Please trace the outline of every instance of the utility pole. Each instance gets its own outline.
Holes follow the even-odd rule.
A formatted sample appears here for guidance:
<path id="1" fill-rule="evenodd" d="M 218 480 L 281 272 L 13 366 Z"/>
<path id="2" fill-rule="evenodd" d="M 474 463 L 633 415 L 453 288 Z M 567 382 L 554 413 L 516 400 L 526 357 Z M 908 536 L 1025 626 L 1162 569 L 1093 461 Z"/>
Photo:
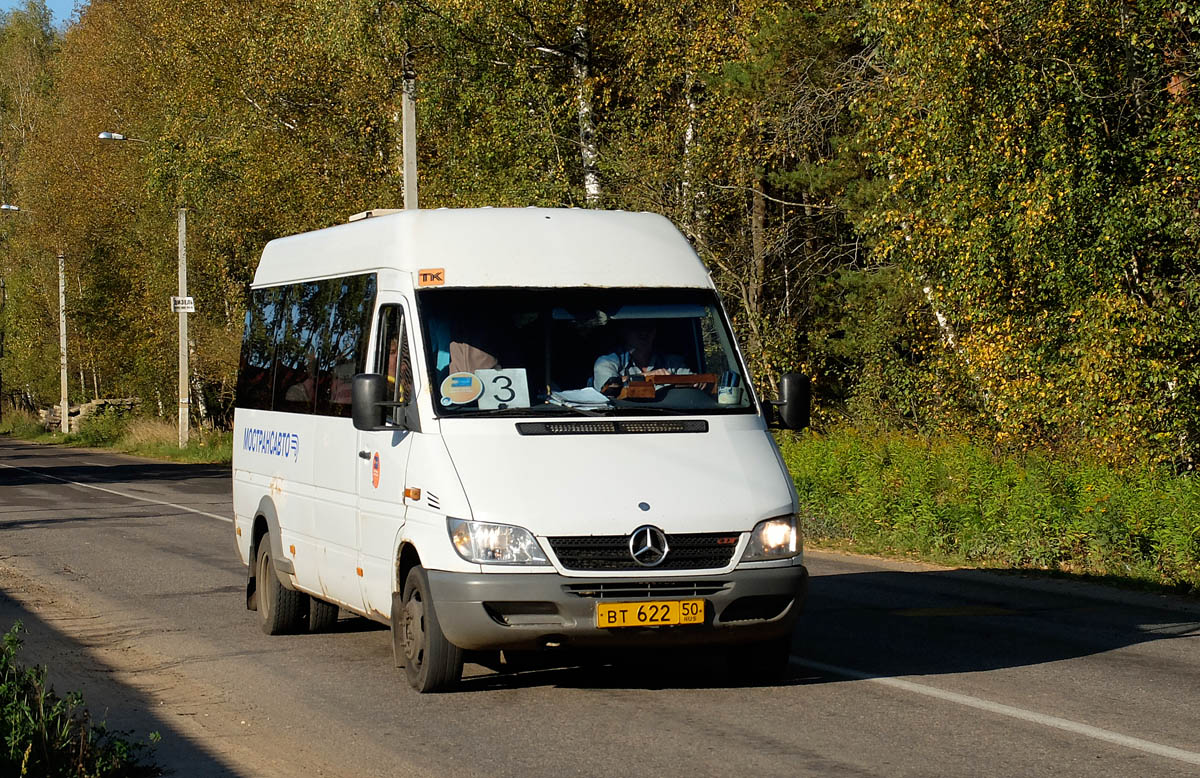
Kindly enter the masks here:
<path id="1" fill-rule="evenodd" d="M 179 297 L 172 300 L 172 308 L 179 313 L 179 374 L 178 441 L 181 448 L 188 444 L 190 399 L 189 394 L 187 314 L 189 307 L 194 303 L 187 298 L 186 255 L 186 208 L 178 207 L 178 277 Z M 98 134 L 98 140 L 111 141 L 122 141 L 148 144 L 147 140 L 127 136 L 120 133 L 105 131 Z M 179 201 L 182 202 L 182 193 L 179 193 Z"/>
<path id="2" fill-rule="evenodd" d="M 179 447 L 184 448 L 188 445 L 189 431 L 189 416 L 190 400 L 189 395 L 188 330 L 187 310 L 181 304 L 179 314 L 179 373 L 178 380 L 179 406 L 178 413 Z M 187 299 L 186 237 L 186 208 L 178 208 L 178 294 L 181 299 Z"/>
<path id="3" fill-rule="evenodd" d="M 408 48 L 403 59 L 402 107 L 403 196 L 405 209 L 418 209 L 417 163 L 417 149 L 415 115 L 415 73 L 412 68 L 412 49 Z"/>
<path id="4" fill-rule="evenodd" d="M 67 340 L 65 302 L 65 254 L 59 250 L 58 255 L 59 305 L 60 356 L 60 372 L 61 430 L 63 434 L 69 433 L 69 412 L 67 366 Z"/>

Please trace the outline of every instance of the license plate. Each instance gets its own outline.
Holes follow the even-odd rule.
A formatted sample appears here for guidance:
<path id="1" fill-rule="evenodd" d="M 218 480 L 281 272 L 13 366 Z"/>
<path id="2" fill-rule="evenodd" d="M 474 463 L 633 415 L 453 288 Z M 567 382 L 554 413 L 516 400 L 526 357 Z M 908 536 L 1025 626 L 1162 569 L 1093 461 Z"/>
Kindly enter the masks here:
<path id="1" fill-rule="evenodd" d="M 599 628 L 637 627 L 700 624 L 704 623 L 704 600 L 691 600 L 634 602 L 596 603 L 596 623 Z"/>

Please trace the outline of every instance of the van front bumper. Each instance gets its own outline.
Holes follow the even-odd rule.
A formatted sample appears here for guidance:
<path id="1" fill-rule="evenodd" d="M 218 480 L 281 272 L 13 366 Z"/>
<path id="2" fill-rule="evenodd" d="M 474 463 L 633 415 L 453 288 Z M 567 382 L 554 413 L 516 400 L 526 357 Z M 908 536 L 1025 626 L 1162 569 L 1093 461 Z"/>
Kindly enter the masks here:
<path id="1" fill-rule="evenodd" d="M 526 650 L 557 646 L 593 646 L 686 645 L 751 642 L 789 634 L 803 606 L 807 590 L 808 573 L 803 564 L 783 567 L 744 569 L 717 576 L 684 576 L 646 579 L 577 578 L 551 574 L 467 574 L 428 570 L 432 597 L 440 627 L 451 643 L 468 650 Z M 674 626 L 602 628 L 596 626 L 596 607 L 598 602 L 635 602 L 700 599 L 706 603 L 704 624 Z"/>

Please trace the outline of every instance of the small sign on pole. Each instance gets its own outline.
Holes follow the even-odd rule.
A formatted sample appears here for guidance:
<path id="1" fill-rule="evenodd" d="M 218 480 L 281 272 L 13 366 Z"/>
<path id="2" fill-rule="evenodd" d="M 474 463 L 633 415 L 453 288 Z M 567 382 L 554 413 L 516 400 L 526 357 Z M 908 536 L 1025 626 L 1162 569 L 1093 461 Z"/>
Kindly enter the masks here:
<path id="1" fill-rule="evenodd" d="M 191 296 L 182 297 L 178 296 L 171 296 L 171 309 L 173 313 L 195 313 L 195 307 L 194 298 Z"/>

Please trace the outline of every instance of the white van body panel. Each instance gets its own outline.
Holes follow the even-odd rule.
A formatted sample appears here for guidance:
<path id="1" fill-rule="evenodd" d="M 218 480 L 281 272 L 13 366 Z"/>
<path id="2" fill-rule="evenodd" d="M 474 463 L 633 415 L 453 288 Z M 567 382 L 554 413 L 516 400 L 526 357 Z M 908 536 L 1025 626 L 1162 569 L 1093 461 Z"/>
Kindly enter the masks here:
<path id="1" fill-rule="evenodd" d="M 458 419 L 442 421 L 442 434 L 461 479 L 480 497 L 471 504 L 474 520 L 523 526 L 538 536 L 606 534 L 628 534 L 641 525 L 654 524 L 668 533 L 749 530 L 760 520 L 794 512 L 794 497 L 773 453 L 773 444 L 759 416 L 712 417 L 707 433 L 688 434 L 520 436 L 512 420 Z"/>
<path id="2" fill-rule="evenodd" d="M 710 288 L 708 272 L 688 243 L 667 219 L 655 214 L 562 209 L 482 209 L 407 211 L 274 240 L 266 246 L 252 286 L 260 286 L 323 278 L 387 268 L 411 277 L 423 269 L 443 269 L 445 286 L 484 287 L 579 287 L 584 286 Z M 402 288 L 393 277 L 380 273 L 379 289 Z"/>
<path id="3" fill-rule="evenodd" d="M 433 377 L 417 287 L 435 271 L 438 286 L 489 289 L 577 290 L 581 288 L 713 290 L 712 280 L 691 246 L 666 218 L 653 214 L 530 208 L 407 211 L 275 240 L 267 244 L 253 282 L 254 289 L 371 273 L 375 275 L 375 305 L 371 317 L 366 371 L 382 372 L 374 363 L 382 306 L 403 305 L 411 352 L 413 429 L 355 430 L 351 418 L 238 407 L 234 415 L 233 500 L 239 557 L 249 568 L 248 596 L 254 587 L 254 545 L 267 523 L 282 584 L 384 623 L 407 570 L 401 560 L 419 557 L 447 635 L 464 649 L 543 647 L 570 638 L 584 644 L 763 639 L 789 631 L 803 600 L 803 557 L 742 563 L 755 523 L 796 512 L 796 492 L 748 382 L 749 403 L 741 413 L 622 414 L 628 422 L 705 420 L 706 432 L 521 435 L 517 423 L 542 420 L 592 422 L 584 416 L 440 417 L 433 401 Z M 550 537 L 627 536 L 647 524 L 670 534 L 738 534 L 735 551 L 721 569 L 566 569 L 552 551 Z M 713 589 L 706 597 L 709 620 L 697 630 L 601 630 L 596 624 L 594 593 L 579 593 L 593 584 Z M 550 563 L 534 565 L 479 564 L 465 560 L 453 548 L 447 522 L 451 518 L 520 526 L 536 536 Z"/>

